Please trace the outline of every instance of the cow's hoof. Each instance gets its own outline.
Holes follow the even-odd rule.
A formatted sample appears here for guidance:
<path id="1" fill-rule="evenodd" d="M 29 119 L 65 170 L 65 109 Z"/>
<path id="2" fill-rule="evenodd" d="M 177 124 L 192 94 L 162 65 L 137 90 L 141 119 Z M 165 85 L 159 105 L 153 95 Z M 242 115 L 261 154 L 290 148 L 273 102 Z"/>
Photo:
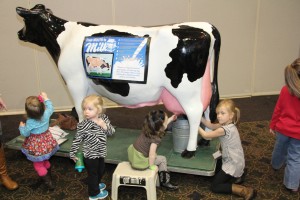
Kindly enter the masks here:
<path id="1" fill-rule="evenodd" d="M 195 156 L 195 152 L 197 151 L 192 151 L 184 150 L 181 154 L 182 157 L 185 158 L 191 158 Z"/>

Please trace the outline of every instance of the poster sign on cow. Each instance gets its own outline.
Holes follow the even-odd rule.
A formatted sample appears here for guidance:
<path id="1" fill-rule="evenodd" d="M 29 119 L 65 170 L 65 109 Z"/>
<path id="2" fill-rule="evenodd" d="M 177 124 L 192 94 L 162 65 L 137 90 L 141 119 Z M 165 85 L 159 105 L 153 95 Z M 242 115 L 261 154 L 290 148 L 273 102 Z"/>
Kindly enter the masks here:
<path id="1" fill-rule="evenodd" d="M 92 78 L 103 79 L 109 79 L 113 81 L 119 81 L 131 83 L 146 83 L 147 79 L 148 65 L 148 59 L 150 39 L 149 37 L 126 37 L 104 36 L 99 36 L 95 37 L 91 36 L 92 37 L 85 37 L 83 44 L 82 51 L 82 55 L 85 71 L 88 77 Z"/>

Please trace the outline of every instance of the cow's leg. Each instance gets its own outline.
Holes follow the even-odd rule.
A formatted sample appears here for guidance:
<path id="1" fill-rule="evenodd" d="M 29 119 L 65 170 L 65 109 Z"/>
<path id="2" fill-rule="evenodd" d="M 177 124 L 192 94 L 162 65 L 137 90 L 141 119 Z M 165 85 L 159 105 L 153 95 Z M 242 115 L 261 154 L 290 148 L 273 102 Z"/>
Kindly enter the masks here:
<path id="1" fill-rule="evenodd" d="M 206 110 L 204 112 L 204 118 L 208 121 L 210 122 L 211 121 L 210 118 L 210 107 L 208 106 Z M 211 131 L 211 129 L 210 129 L 206 127 L 205 126 L 205 131 Z"/>
<path id="2" fill-rule="evenodd" d="M 203 108 L 202 104 L 196 105 L 187 105 L 183 106 L 184 109 L 188 118 L 190 129 L 189 141 L 188 142 L 187 148 L 186 150 L 182 152 L 181 156 L 185 158 L 190 158 L 194 156 L 196 151 L 197 146 L 198 128 L 200 124 L 202 115 L 203 113 Z"/>
<path id="3" fill-rule="evenodd" d="M 73 78 L 66 81 L 68 89 L 71 95 L 74 102 L 74 105 L 79 118 L 79 122 L 83 120 L 83 114 L 81 106 L 82 100 L 88 95 L 89 87 L 89 86 L 87 81 L 83 79 L 73 79 Z M 83 81 L 78 81 L 78 80 L 82 80 Z"/>
<path id="4" fill-rule="evenodd" d="M 198 141 L 198 147 L 203 146 L 209 146 L 210 144 L 210 139 L 206 139 L 202 138 Z M 205 110 L 203 115 L 204 117 L 207 121 L 211 121 L 209 116 L 210 114 L 210 107 L 208 106 L 206 110 Z M 202 124 L 199 125 L 206 131 L 210 131 L 212 130 L 208 128 Z"/>

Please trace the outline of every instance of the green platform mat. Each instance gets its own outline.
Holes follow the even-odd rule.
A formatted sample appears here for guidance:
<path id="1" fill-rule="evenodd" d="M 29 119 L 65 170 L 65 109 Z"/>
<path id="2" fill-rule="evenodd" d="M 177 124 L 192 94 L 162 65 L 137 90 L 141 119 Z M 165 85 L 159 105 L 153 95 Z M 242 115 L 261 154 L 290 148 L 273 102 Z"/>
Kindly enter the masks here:
<path id="1" fill-rule="evenodd" d="M 181 157 L 180 153 L 174 152 L 173 147 L 173 142 L 172 133 L 168 132 L 162 141 L 158 149 L 158 154 L 163 155 L 167 158 L 168 168 L 169 171 L 191 174 L 207 176 L 213 176 L 215 172 L 216 162 L 213 157 L 212 154 L 218 150 L 220 145 L 218 139 L 214 139 L 210 141 L 210 146 L 202 147 L 197 148 L 196 154 L 194 158 L 186 159 Z M 117 164 L 123 161 L 127 161 L 127 149 L 129 145 L 133 143 L 140 133 L 140 130 L 117 128 L 114 135 L 109 137 L 107 143 L 108 153 L 106 159 L 106 163 Z M 69 151 L 76 131 L 67 131 L 69 134 L 65 137 L 69 140 L 60 145 L 59 151 L 55 154 L 56 156 L 69 157 Z M 24 137 L 19 136 L 6 143 L 7 148 L 15 149 L 19 150 L 24 140 Z"/>

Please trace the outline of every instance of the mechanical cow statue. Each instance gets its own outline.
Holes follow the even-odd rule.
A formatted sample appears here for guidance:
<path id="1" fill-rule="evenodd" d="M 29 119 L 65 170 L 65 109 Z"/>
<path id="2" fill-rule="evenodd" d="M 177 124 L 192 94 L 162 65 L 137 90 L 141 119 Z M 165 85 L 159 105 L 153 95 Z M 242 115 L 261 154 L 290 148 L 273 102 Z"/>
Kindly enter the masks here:
<path id="1" fill-rule="evenodd" d="M 182 152 L 182 157 L 189 158 L 195 155 L 197 144 L 198 129 L 204 110 L 214 121 L 216 117 L 215 110 L 219 97 L 217 79 L 217 70 L 221 40 L 219 32 L 213 25 L 203 22 L 194 22 L 152 27 L 138 27 L 107 25 L 98 25 L 89 23 L 73 22 L 59 18 L 52 14 L 51 9 L 46 9 L 44 5 L 39 4 L 30 9 L 17 7 L 16 12 L 24 19 L 25 27 L 17 33 L 20 40 L 33 43 L 46 48 L 56 63 L 61 74 L 73 99 L 77 111 L 81 120 L 81 102 L 86 95 L 93 93 L 97 93 L 123 106 L 132 108 L 155 105 L 162 102 L 167 109 L 175 114 L 186 114 L 190 127 L 190 134 L 187 149 Z"/>

